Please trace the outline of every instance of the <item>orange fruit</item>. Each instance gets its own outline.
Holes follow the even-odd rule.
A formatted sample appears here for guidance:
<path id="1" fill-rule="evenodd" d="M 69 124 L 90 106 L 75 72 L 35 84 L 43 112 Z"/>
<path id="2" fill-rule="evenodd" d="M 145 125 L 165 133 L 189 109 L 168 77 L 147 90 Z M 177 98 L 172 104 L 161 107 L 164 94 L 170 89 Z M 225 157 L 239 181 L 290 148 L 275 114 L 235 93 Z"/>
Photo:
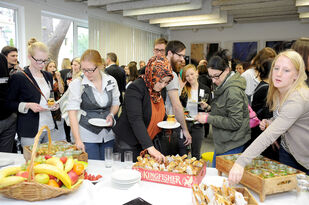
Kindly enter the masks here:
<path id="1" fill-rule="evenodd" d="M 81 175 L 83 173 L 84 169 L 84 165 L 80 163 L 75 163 L 73 167 L 73 171 L 78 175 Z"/>
<path id="2" fill-rule="evenodd" d="M 52 179 L 51 178 L 48 182 L 48 186 L 49 184 L 50 186 L 59 188 L 60 187 L 58 183 L 56 183 L 58 182 Z"/>

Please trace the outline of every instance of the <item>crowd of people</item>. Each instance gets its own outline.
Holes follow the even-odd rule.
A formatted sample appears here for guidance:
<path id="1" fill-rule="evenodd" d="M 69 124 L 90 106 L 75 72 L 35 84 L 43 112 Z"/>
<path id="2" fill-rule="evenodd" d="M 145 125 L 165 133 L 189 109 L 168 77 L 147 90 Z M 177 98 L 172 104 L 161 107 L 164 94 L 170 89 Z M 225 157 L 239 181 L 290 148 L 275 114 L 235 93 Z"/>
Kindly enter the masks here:
<path id="1" fill-rule="evenodd" d="M 209 59 L 202 59 L 198 65 L 186 64 L 185 58 L 186 46 L 180 41 L 168 41 L 161 37 L 154 42 L 153 55 L 146 63 L 142 60 L 138 62 L 132 61 L 122 67 L 118 65 L 119 60 L 116 54 L 109 52 L 104 60 L 98 50 L 87 49 L 80 58 L 69 59 L 64 58 L 60 72 L 57 68 L 57 62 L 49 58 L 49 51 L 45 44 L 32 38 L 28 43 L 28 55 L 29 65 L 21 68 L 18 62 L 18 50 L 10 45 L 1 50 L 0 89 L 0 152 L 14 152 L 14 142 L 20 142 L 21 146 L 32 145 L 39 128 L 46 124 L 51 130 L 53 141 L 66 140 L 75 144 L 77 148 L 87 152 L 89 159 L 105 160 L 104 149 L 112 146 L 115 152 L 133 151 L 134 161 L 142 151 L 146 151 L 159 162 L 165 161 L 165 155 L 188 154 L 197 159 L 201 158 L 201 146 L 204 137 L 208 135 L 211 126 L 215 150 L 212 166 L 216 165 L 216 156 L 237 153 L 242 153 L 229 173 L 230 183 L 238 183 L 242 177 L 244 166 L 261 153 L 265 156 L 296 168 L 309 174 L 309 141 L 307 135 L 309 131 L 309 93 L 307 76 L 309 72 L 309 40 L 305 38 L 298 39 L 291 48 L 278 53 L 271 48 L 266 47 L 259 51 L 250 63 L 239 63 L 232 66 L 229 50 L 220 50 Z M 167 120 L 167 116 L 174 116 L 180 126 L 174 129 L 166 129 L 156 126 L 159 122 Z M 51 98 L 57 101 L 65 98 L 67 107 L 59 109 L 59 103 L 48 106 Z M 106 124 L 101 127 L 89 122 L 94 118 L 106 119 Z M 259 125 L 251 126 L 251 111 L 260 121 Z M 45 130 L 39 139 L 41 143 L 49 141 Z"/>

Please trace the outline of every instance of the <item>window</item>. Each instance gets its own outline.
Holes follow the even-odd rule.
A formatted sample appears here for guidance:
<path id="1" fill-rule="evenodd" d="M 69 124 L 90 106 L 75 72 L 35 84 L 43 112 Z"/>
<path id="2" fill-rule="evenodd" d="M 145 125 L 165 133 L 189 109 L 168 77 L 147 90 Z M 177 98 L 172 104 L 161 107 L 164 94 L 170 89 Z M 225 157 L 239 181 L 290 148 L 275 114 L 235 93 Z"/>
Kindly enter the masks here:
<path id="1" fill-rule="evenodd" d="M 4 48 L 3 47 L 8 45 L 16 47 L 17 43 L 16 40 L 17 40 L 16 36 L 17 36 L 16 22 L 17 16 L 17 11 L 14 9 L 2 7 L 0 5 L 0 49 Z"/>
<path id="2" fill-rule="evenodd" d="M 49 47 L 52 60 L 53 59 L 57 59 L 58 65 L 58 69 L 61 70 L 61 66 L 63 58 L 68 58 L 71 60 L 75 57 L 80 57 L 85 50 L 88 49 L 88 32 L 87 23 L 82 23 L 78 21 L 61 17 L 54 16 L 47 12 L 43 12 L 42 19 L 42 38 L 44 43 Z"/>
<path id="3" fill-rule="evenodd" d="M 79 26 L 77 28 L 78 40 L 77 49 L 78 47 L 77 52 L 77 56 L 81 57 L 80 56 L 84 53 L 83 52 L 88 49 L 88 41 L 89 43 L 88 36 L 88 28 L 83 27 Z"/>

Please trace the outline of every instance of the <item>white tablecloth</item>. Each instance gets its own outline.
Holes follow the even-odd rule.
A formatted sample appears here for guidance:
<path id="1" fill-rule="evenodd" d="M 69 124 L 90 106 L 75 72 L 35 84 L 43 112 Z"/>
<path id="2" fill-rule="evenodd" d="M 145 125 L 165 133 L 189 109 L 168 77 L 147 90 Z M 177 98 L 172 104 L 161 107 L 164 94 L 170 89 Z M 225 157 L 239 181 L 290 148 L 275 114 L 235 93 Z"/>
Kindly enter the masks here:
<path id="1" fill-rule="evenodd" d="M 111 180 L 112 168 L 105 168 L 104 161 L 93 160 L 89 160 L 89 166 L 87 169 L 89 173 L 100 173 L 103 177 L 102 181 L 95 185 L 90 182 L 85 180 L 81 187 L 75 192 L 68 195 L 63 195 L 59 197 L 43 201 L 35 202 L 29 202 L 10 199 L 0 196 L 0 205 L 23 204 L 38 204 L 43 205 L 47 204 L 52 205 L 93 205 L 91 204 L 100 205 L 121 205 L 135 198 L 140 197 L 154 205 L 191 205 L 192 193 L 191 189 L 180 187 L 142 181 L 136 184 L 128 190 L 121 190 L 113 187 Z M 267 195 L 264 203 L 260 203 L 258 195 L 254 192 L 250 190 L 253 195 L 259 204 L 272 205 L 295 205 L 293 204 L 302 205 L 309 204 L 309 192 L 300 192 L 292 191 L 271 195 Z M 0 153 L 0 158 L 14 159 L 15 164 L 19 165 L 25 162 L 22 155 L 5 153 Z M 216 175 L 218 174 L 216 168 L 207 168 L 206 175 L 203 180 L 205 182 L 208 180 L 213 180 Z"/>

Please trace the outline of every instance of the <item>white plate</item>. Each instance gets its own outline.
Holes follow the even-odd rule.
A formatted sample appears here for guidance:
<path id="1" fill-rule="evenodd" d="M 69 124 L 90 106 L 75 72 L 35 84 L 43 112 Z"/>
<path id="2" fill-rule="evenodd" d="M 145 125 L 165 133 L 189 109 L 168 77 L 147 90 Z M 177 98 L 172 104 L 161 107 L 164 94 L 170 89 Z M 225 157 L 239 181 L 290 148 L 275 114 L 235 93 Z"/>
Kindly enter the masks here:
<path id="1" fill-rule="evenodd" d="M 164 129 L 174 129 L 179 127 L 180 125 L 180 123 L 179 122 L 171 123 L 166 121 L 162 121 L 158 123 L 157 126 Z"/>
<path id="2" fill-rule="evenodd" d="M 89 119 L 88 122 L 93 125 L 95 126 L 102 127 L 108 127 L 112 126 L 108 123 L 107 123 L 105 119 L 97 118 L 91 118 L 93 119 Z"/>
<path id="3" fill-rule="evenodd" d="M 138 171 L 130 169 L 122 169 L 115 171 L 112 175 L 112 181 L 115 182 L 119 184 L 130 184 L 135 183 L 141 179 L 141 173 Z"/>
<path id="4" fill-rule="evenodd" d="M 9 165 L 14 164 L 14 160 L 10 159 L 0 159 L 0 167 L 3 167 Z"/>

